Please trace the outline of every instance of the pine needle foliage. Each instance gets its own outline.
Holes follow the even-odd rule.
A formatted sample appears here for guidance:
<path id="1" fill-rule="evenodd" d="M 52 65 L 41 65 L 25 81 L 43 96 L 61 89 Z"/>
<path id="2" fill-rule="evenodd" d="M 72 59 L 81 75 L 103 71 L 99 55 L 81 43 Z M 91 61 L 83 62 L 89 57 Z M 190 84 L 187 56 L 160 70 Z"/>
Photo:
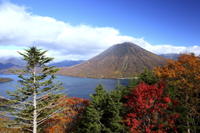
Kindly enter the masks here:
<path id="1" fill-rule="evenodd" d="M 121 97 L 121 93 L 117 91 L 110 92 L 106 92 L 106 90 L 100 85 L 95 89 L 95 93 L 91 96 L 91 102 L 90 104 L 86 109 L 82 117 L 78 126 L 77 131 L 79 133 L 104 133 L 115 133 L 113 132 L 120 133 L 124 133 L 125 131 L 122 121 L 122 117 L 120 115 L 120 111 L 122 107 L 122 103 L 120 101 Z"/>
<path id="2" fill-rule="evenodd" d="M 58 93 L 62 88 L 61 83 L 57 83 L 53 80 L 57 77 L 55 77 L 55 73 L 59 70 L 52 66 L 48 66 L 48 63 L 54 59 L 45 55 L 47 51 L 44 51 L 35 47 L 31 47 L 26 49 L 24 53 L 18 52 L 23 58 L 26 62 L 26 66 L 22 73 L 18 75 L 19 79 L 20 86 L 13 92 L 9 92 L 11 100 L 7 101 L 7 106 L 9 106 L 9 112 L 5 115 L 14 118 L 15 123 L 12 123 L 11 127 L 18 127 L 22 128 L 26 132 L 31 132 L 36 133 L 40 131 L 40 127 L 42 126 L 44 122 L 50 118 L 55 114 L 62 111 L 62 108 L 58 108 L 58 100 L 62 95 Z"/>

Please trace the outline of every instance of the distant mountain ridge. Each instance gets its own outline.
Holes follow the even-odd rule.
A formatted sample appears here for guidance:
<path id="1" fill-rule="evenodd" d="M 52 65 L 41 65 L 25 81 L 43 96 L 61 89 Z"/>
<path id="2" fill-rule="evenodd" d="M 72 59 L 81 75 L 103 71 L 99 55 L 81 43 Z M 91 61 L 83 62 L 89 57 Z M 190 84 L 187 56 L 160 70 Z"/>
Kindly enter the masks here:
<path id="1" fill-rule="evenodd" d="M 0 63 L 0 69 L 6 69 L 14 67 L 15 65 L 10 63 L 6 64 L 4 64 Z"/>
<path id="2" fill-rule="evenodd" d="M 1 57 L 0 59 L 0 63 L 3 64 L 11 64 L 15 66 L 25 66 L 25 61 L 22 60 L 22 59 L 15 57 L 10 57 L 4 58 L 6 57 Z"/>
<path id="3" fill-rule="evenodd" d="M 22 59 L 13 57 L 9 57 L 5 58 L 1 57 L 3 58 L 0 58 L 0 73 L 3 73 L 8 71 L 13 70 L 19 69 L 24 67 L 26 63 Z M 79 64 L 85 61 L 83 60 L 66 60 L 58 62 L 54 62 L 48 65 L 52 66 L 59 67 L 71 66 Z"/>
<path id="4" fill-rule="evenodd" d="M 170 59 L 177 60 L 178 58 L 181 54 L 171 53 L 167 53 L 169 54 L 161 54 L 159 55 L 165 58 Z"/>
<path id="5" fill-rule="evenodd" d="M 4 57 L 1 57 L 0 60 L 0 73 L 11 73 L 8 71 L 13 70 L 20 69 L 25 66 L 25 62 L 19 58 L 11 57 L 6 57 L 8 58 Z"/>
<path id="6" fill-rule="evenodd" d="M 1 57 L 0 60 L 0 73 L 4 73 L 5 72 L 9 69 L 18 69 L 23 67 L 24 65 L 25 67 L 25 62 L 22 60 L 18 58 L 10 57 L 4 58 L 6 57 Z"/>
<path id="7" fill-rule="evenodd" d="M 93 58 L 78 65 L 70 67 L 65 67 L 60 70 L 59 73 L 60 74 L 71 76 L 85 77 L 98 78 L 116 78 L 131 77 L 143 71 L 144 68 L 152 69 L 156 66 L 159 66 L 165 64 L 166 60 L 166 59 L 162 57 L 152 53 L 142 48 L 135 44 L 127 42 L 124 43 L 115 45 L 106 50 Z"/>
<path id="8" fill-rule="evenodd" d="M 60 67 L 64 67 L 67 66 L 65 67 L 69 66 L 73 66 L 81 63 L 85 61 L 83 60 L 63 60 L 65 61 L 56 62 L 49 64 L 51 66 Z"/>

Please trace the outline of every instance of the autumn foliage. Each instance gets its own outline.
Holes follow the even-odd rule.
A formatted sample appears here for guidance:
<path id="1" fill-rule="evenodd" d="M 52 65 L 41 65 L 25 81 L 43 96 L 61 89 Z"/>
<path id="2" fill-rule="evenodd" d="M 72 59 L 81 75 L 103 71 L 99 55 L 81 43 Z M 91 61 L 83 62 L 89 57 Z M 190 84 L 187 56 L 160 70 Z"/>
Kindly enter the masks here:
<path id="1" fill-rule="evenodd" d="M 0 113 L 0 133 L 21 133 L 22 132 L 21 128 L 17 128 L 9 127 L 8 125 L 13 122 L 13 121 L 8 118 L 2 117 Z"/>
<path id="2" fill-rule="evenodd" d="M 196 133 L 200 131 L 199 124 L 200 126 L 200 57 L 190 54 L 191 55 L 184 54 L 179 57 L 177 61 L 171 60 L 164 66 L 158 67 L 153 71 L 146 70 L 138 76 L 138 79 L 134 79 L 132 84 L 128 87 L 122 87 L 109 92 L 107 91 L 100 85 L 95 89 L 95 93 L 91 95 L 91 101 L 80 98 L 72 98 L 63 96 L 51 105 L 61 110 L 51 116 L 42 124 L 39 132 L 50 133 L 93 133 L 98 132 L 106 133 L 117 132 L 145 133 L 176 133 L 181 132 Z M 0 132 L 5 131 L 18 133 L 21 132 L 20 128 L 15 131 L 11 128 L 7 128 L 7 124 L 8 118 L 0 118 Z M 43 97 L 47 99 L 49 97 Z"/>
<path id="3" fill-rule="evenodd" d="M 183 117 L 181 123 L 185 126 L 183 127 L 187 127 L 188 132 L 199 132 L 200 128 L 198 129 L 200 122 L 200 57 L 193 54 L 184 54 L 179 57 L 177 61 L 170 60 L 167 65 L 163 67 L 159 67 L 155 69 L 155 72 L 157 76 L 161 79 L 166 81 L 171 90 L 171 94 L 175 98 L 180 101 L 182 108 L 184 108 L 180 111 L 183 112 Z"/>
<path id="4" fill-rule="evenodd" d="M 61 99 L 58 100 L 62 100 L 58 102 L 62 103 L 58 106 L 64 107 L 64 109 L 63 111 L 56 114 L 50 119 L 44 123 L 47 125 L 44 132 L 47 133 L 65 133 L 73 131 L 76 123 L 79 118 L 79 116 L 87 105 L 89 104 L 89 101 L 85 99 L 79 98 L 73 97 L 75 98 L 67 98 L 65 97 Z"/>
<path id="5" fill-rule="evenodd" d="M 181 81 L 177 82 L 177 85 L 184 87 L 199 87 L 195 85 L 199 85 L 200 82 L 196 82 L 196 84 L 194 84 L 194 81 L 199 81 L 200 79 L 200 57 L 196 56 L 192 54 L 188 55 L 189 54 L 184 54 L 180 56 L 177 61 L 171 60 L 168 61 L 168 64 L 163 67 L 159 67 L 155 69 L 155 72 L 158 77 L 162 78 L 171 79 L 176 79 Z M 192 79 L 194 80 L 189 80 L 189 78 Z"/>
<path id="6" fill-rule="evenodd" d="M 140 132 L 147 133 L 151 133 L 155 132 L 164 133 L 171 130 L 176 133 L 175 126 L 175 120 L 180 116 L 177 114 L 169 113 L 170 108 L 173 106 L 173 102 L 174 102 L 170 97 L 164 94 L 164 84 L 160 83 L 153 85 L 149 85 L 145 83 L 140 83 L 135 89 L 134 88 L 130 94 L 131 95 L 125 96 L 128 100 L 126 104 L 125 105 L 130 108 L 130 112 L 126 115 L 125 119 L 125 123 L 130 127 L 130 131 L 133 133 L 142 133 Z"/>

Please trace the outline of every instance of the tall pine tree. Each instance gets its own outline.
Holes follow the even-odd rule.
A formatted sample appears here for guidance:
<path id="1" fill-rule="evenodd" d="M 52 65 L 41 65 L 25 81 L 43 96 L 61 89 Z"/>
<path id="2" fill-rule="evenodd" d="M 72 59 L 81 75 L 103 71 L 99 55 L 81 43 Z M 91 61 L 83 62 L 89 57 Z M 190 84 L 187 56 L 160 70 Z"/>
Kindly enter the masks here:
<path id="1" fill-rule="evenodd" d="M 59 91 L 62 87 L 54 82 L 55 76 L 54 74 L 59 70 L 55 68 L 47 66 L 48 63 L 53 60 L 53 58 L 47 57 L 45 55 L 47 51 L 44 51 L 35 47 L 31 47 L 28 49 L 26 49 L 24 53 L 20 53 L 23 57 L 23 58 L 26 62 L 26 67 L 23 71 L 18 77 L 20 78 L 19 83 L 20 83 L 20 87 L 14 92 L 10 92 L 9 95 L 11 96 L 11 100 L 9 102 L 9 106 L 12 106 L 11 110 L 10 108 L 10 113 L 7 113 L 7 116 L 13 117 L 15 121 L 16 122 L 12 124 L 12 127 L 21 127 L 22 129 L 26 129 L 26 131 L 29 131 L 35 133 L 39 132 L 40 127 L 47 119 L 51 118 L 54 114 L 59 112 L 63 110 L 57 106 L 59 100 L 58 100 L 61 96 L 61 94 L 59 94 Z"/>

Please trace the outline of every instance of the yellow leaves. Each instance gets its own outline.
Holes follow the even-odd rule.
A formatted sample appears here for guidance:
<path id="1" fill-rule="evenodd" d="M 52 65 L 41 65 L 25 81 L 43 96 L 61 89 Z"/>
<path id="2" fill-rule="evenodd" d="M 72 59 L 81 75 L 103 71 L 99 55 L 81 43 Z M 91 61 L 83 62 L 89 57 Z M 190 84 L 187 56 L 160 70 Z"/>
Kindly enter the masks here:
<path id="1" fill-rule="evenodd" d="M 175 88 L 175 95 L 179 95 L 178 96 L 185 106 L 187 106 L 187 108 L 194 108 L 197 110 L 192 112 L 194 113 L 194 114 L 198 112 L 198 101 L 197 103 L 195 99 L 199 99 L 198 95 L 200 94 L 200 57 L 192 54 L 182 54 L 177 61 L 169 61 L 168 64 L 162 67 L 157 68 L 154 70 L 156 75 L 163 80 L 167 81 L 168 85 L 176 87 Z"/>
<path id="2" fill-rule="evenodd" d="M 182 54 L 177 61 L 169 60 L 167 65 L 164 65 L 166 66 L 156 68 L 154 71 L 157 76 L 162 79 L 166 79 L 171 81 L 176 80 L 179 86 L 183 87 L 185 87 L 183 86 L 192 88 L 196 86 L 193 85 L 199 82 L 195 82 L 200 79 L 200 57 L 194 56 L 193 54 L 187 55 L 189 54 Z"/>

